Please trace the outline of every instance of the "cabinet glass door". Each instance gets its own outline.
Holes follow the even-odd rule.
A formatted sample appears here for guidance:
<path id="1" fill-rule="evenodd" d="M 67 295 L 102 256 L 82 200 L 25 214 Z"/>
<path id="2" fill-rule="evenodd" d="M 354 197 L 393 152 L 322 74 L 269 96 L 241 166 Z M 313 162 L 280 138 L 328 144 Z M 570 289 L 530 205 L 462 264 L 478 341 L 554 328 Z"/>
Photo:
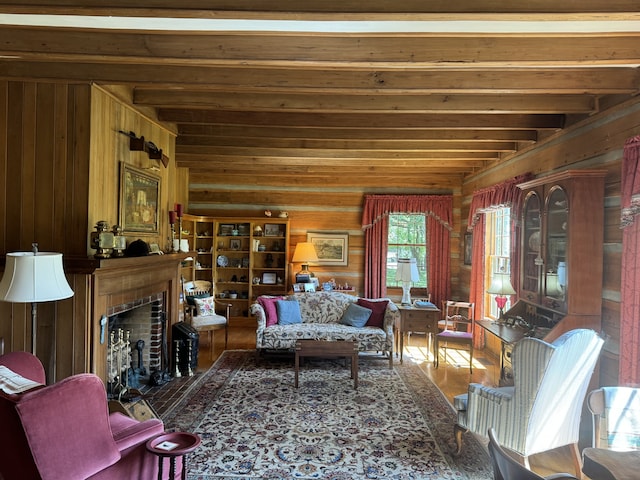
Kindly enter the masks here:
<path id="1" fill-rule="evenodd" d="M 566 304 L 567 270 L 567 254 L 568 202 L 566 192 L 560 186 L 553 186 L 549 193 L 547 203 L 546 236 L 545 281 L 545 302 L 548 306 L 556 309 L 563 310 Z"/>
<path id="2" fill-rule="evenodd" d="M 535 192 L 530 192 L 526 197 L 524 203 L 524 224 L 522 257 L 523 261 L 521 289 L 523 290 L 522 296 L 531 301 L 538 300 L 540 293 L 540 272 L 542 263 L 541 250 L 542 243 L 541 220 L 541 203 L 540 196 Z"/>

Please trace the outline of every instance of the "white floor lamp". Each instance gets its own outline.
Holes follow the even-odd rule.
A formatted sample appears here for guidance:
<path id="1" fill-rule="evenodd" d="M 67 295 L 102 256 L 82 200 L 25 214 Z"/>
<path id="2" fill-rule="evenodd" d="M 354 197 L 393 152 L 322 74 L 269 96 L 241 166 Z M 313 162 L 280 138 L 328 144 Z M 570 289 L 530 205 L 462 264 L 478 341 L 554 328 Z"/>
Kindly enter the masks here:
<path id="1" fill-rule="evenodd" d="M 67 282 L 64 272 L 61 253 L 38 252 L 37 243 L 34 243 L 32 252 L 16 252 L 7 254 L 5 269 L 0 285 L 0 300 L 15 303 L 31 303 L 32 325 L 32 353 L 36 355 L 37 319 L 37 303 L 65 299 L 71 297 L 74 293 Z"/>

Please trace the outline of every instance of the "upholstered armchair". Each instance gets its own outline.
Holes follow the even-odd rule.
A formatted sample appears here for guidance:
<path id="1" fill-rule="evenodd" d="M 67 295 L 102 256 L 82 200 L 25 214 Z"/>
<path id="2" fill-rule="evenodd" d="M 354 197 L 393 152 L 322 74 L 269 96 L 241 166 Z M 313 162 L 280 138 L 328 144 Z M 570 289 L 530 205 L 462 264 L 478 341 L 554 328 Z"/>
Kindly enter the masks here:
<path id="1" fill-rule="evenodd" d="M 105 387 L 100 378 L 92 374 L 79 374 L 64 379 L 50 386 L 45 386 L 45 372 L 38 358 L 27 352 L 12 352 L 0 357 L 0 364 L 21 376 L 41 384 L 21 393 L 11 394 L 0 391 L 0 476 L 5 480 L 111 479 L 116 480 L 156 479 L 158 474 L 158 459 L 146 450 L 146 441 L 164 432 L 163 422 L 157 419 L 151 419 L 141 422 L 119 413 L 109 414 Z M 168 462 L 164 470 L 169 471 Z"/>
<path id="2" fill-rule="evenodd" d="M 520 456 L 523 464 L 528 467 L 528 456 L 563 446 L 571 446 L 576 476 L 581 477 L 581 464 L 578 445 L 580 418 L 587 389 L 603 343 L 602 339 L 593 330 L 577 329 L 564 334 L 550 344 L 538 339 L 524 338 L 515 345 L 512 354 L 514 377 L 514 386 L 496 388 L 474 383 L 469 385 L 468 393 L 454 398 L 454 404 L 459 413 L 454 430 L 459 454 L 462 444 L 462 434 L 467 430 L 485 437 L 490 427 L 495 430 L 497 439 L 501 445 Z"/>

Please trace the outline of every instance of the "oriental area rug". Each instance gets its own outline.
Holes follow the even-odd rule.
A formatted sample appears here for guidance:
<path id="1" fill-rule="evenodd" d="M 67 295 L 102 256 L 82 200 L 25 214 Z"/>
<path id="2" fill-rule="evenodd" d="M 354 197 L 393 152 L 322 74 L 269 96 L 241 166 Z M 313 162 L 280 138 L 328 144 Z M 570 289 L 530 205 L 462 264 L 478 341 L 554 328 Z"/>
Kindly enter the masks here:
<path id="1" fill-rule="evenodd" d="M 386 360 L 361 357 L 357 391 L 343 359 L 306 359 L 300 370 L 299 388 L 294 388 L 293 356 L 256 356 L 254 351 L 233 350 L 224 352 L 217 362 L 192 385 L 186 394 L 162 415 L 166 428 L 197 433 L 202 439 L 202 445 L 188 457 L 188 480 L 226 480 L 253 479 L 268 480 L 301 479 L 336 480 L 367 479 L 462 479 L 483 480 L 492 478 L 490 462 L 486 449 L 471 435 L 465 435 L 464 449 L 459 457 L 452 456 L 454 410 L 439 390 L 416 365 L 409 362 L 389 368 Z"/>

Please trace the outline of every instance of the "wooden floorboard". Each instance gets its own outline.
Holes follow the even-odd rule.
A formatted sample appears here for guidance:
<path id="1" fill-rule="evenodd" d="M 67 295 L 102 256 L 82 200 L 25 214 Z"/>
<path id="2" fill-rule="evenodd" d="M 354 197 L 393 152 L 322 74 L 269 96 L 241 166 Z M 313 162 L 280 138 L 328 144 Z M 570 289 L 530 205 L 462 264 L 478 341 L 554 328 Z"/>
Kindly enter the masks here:
<path id="1" fill-rule="evenodd" d="M 475 351 L 473 373 L 469 374 L 468 357 L 464 354 L 459 356 L 453 351 L 448 351 L 448 363 L 441 361 L 438 369 L 434 368 L 428 338 L 421 334 L 413 334 L 405 345 L 403 356 L 404 362 L 414 362 L 418 363 L 427 376 L 434 382 L 451 402 L 456 395 L 466 392 L 469 383 L 479 383 L 489 385 L 497 385 L 499 378 L 499 360 L 492 356 L 485 355 L 483 351 Z M 530 457 L 532 469 L 539 474 L 544 476 L 556 473 L 566 472 L 574 474 L 569 449 L 561 448 Z M 207 336 L 200 336 L 200 349 L 198 357 L 198 371 L 207 370 L 220 355 L 224 349 L 224 335 L 220 332 L 216 332 L 214 339 L 214 354 L 210 356 L 210 347 Z M 248 328 L 230 327 L 227 349 L 255 349 L 255 329 Z M 584 417 L 580 445 L 581 449 L 587 446 L 590 441 L 590 419 Z"/>

